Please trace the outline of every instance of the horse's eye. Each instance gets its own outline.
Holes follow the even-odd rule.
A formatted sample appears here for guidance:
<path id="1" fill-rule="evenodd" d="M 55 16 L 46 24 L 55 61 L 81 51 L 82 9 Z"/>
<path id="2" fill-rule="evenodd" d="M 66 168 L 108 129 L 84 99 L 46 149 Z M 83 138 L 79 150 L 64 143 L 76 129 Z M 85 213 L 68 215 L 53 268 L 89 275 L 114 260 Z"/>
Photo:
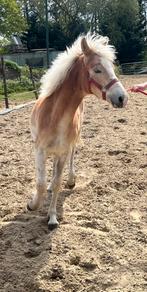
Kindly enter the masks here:
<path id="1" fill-rule="evenodd" d="M 95 69 L 94 72 L 98 74 L 99 73 L 101 73 L 101 70 L 97 69 Z"/>

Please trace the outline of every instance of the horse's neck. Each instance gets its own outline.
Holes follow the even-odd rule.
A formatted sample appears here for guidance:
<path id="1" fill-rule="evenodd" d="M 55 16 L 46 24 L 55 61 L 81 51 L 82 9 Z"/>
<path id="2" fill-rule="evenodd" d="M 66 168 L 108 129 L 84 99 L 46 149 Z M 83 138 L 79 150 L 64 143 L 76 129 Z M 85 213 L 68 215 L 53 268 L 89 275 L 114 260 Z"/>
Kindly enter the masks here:
<path id="1" fill-rule="evenodd" d="M 70 72 L 64 81 L 61 86 L 54 95 L 54 97 L 59 107 L 65 111 L 69 111 L 73 116 L 82 101 L 87 92 L 88 88 L 88 73 L 87 73 L 84 65 L 82 59 L 78 58 L 75 62 Z"/>

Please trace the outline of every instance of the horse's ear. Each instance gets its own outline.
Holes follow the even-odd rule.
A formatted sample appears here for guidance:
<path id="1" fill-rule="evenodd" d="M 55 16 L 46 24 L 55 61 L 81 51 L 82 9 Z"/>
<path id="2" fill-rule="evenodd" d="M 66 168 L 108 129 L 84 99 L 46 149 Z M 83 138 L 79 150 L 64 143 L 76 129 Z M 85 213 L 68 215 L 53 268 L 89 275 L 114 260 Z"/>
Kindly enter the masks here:
<path id="1" fill-rule="evenodd" d="M 81 41 L 81 47 L 82 51 L 84 54 L 84 55 L 88 56 L 91 52 L 91 50 L 88 45 L 86 40 L 84 36 Z"/>

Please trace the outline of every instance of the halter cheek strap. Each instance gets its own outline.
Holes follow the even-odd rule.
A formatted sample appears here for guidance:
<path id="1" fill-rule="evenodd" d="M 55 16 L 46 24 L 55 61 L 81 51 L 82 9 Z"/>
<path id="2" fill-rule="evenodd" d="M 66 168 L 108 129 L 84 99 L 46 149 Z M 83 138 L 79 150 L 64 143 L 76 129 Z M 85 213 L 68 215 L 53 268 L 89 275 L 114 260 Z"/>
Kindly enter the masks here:
<path id="1" fill-rule="evenodd" d="M 106 100 L 106 94 L 107 90 L 108 90 L 116 83 L 120 81 L 116 78 L 113 79 L 104 87 L 94 80 L 95 79 L 90 78 L 89 81 L 89 89 L 92 94 L 91 88 L 91 84 L 93 84 L 102 92 L 102 96 L 103 100 Z"/>

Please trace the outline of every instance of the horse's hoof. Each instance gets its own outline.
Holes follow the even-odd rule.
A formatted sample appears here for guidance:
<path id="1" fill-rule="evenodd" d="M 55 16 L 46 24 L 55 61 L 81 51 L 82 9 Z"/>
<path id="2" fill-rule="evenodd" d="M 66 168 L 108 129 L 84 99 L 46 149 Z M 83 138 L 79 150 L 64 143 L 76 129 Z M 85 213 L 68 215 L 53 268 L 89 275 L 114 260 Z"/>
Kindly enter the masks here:
<path id="1" fill-rule="evenodd" d="M 75 183 L 71 184 L 66 183 L 68 184 L 67 185 L 69 189 L 73 189 L 75 187 Z"/>
<path id="2" fill-rule="evenodd" d="M 48 188 L 47 190 L 48 194 L 52 194 L 52 189 Z"/>
<path id="3" fill-rule="evenodd" d="M 47 188 L 47 192 L 51 194 L 52 192 L 52 184 L 50 183 Z"/>
<path id="4" fill-rule="evenodd" d="M 29 211 L 33 211 L 33 210 L 30 206 L 28 202 L 27 205 L 27 210 Z"/>
<path id="5" fill-rule="evenodd" d="M 59 225 L 58 223 L 53 224 L 49 224 L 48 222 L 48 229 L 51 231 L 57 228 Z"/>

